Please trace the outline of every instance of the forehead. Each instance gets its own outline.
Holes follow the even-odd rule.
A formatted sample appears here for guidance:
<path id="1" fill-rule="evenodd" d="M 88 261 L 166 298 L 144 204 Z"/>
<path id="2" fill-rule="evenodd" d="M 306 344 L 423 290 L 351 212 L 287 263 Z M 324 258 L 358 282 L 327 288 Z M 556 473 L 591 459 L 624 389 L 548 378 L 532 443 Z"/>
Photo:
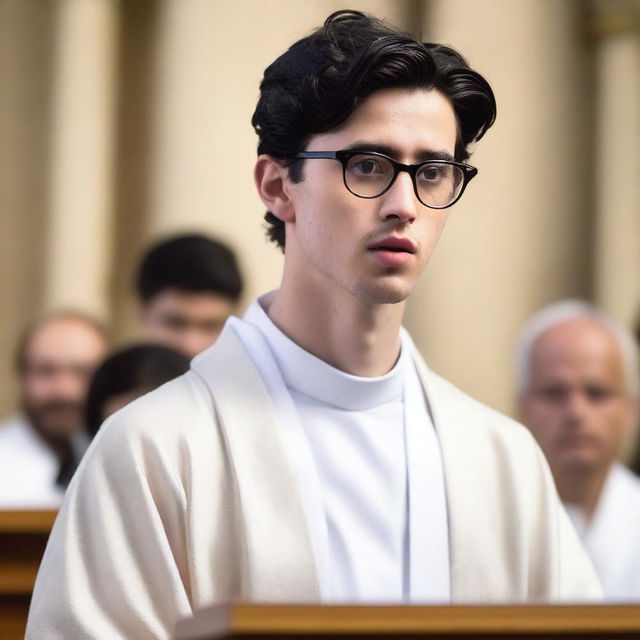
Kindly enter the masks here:
<path id="1" fill-rule="evenodd" d="M 101 356 L 106 346 L 103 338 L 95 329 L 84 322 L 71 319 L 62 319 L 48 322 L 35 330 L 27 346 L 26 357 L 28 361 L 43 360 L 61 362 L 92 361 Z"/>
<path id="2" fill-rule="evenodd" d="M 457 122 L 454 110 L 448 98 L 435 89 L 420 89 L 398 88 L 377 91 L 363 101 L 343 124 L 329 132 L 313 136 L 307 148 L 311 150 L 335 150 L 359 142 L 366 142 L 391 148 L 395 151 L 396 159 L 408 161 L 417 158 L 424 152 L 444 152 L 452 156 L 454 155 L 457 132 Z"/>
<path id="3" fill-rule="evenodd" d="M 559 324 L 543 332 L 534 343 L 531 354 L 531 373 L 537 379 L 566 375 L 606 380 L 613 383 L 622 383 L 624 379 L 624 364 L 619 344 L 608 329 L 596 322 L 586 319 L 578 319 Z"/>

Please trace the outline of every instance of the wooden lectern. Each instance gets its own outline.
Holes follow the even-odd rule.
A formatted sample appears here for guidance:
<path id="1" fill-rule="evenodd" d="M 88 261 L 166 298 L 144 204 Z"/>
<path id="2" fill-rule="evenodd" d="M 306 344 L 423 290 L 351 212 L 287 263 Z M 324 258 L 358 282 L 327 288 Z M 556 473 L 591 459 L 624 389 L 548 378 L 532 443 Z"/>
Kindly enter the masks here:
<path id="1" fill-rule="evenodd" d="M 640 606 L 631 605 L 559 606 L 519 605 L 515 606 L 348 606 L 223 604 L 205 608 L 191 618 L 178 622 L 174 640 L 211 640 L 215 638 L 229 638 L 246 640 L 303 638 L 324 640 L 353 638 L 359 640 L 407 639 L 423 637 L 430 640 L 486 640 L 492 638 L 503 640 L 536 640 L 549 639 L 596 640 L 631 639 L 640 640 Z"/>
<path id="2" fill-rule="evenodd" d="M 23 639 L 31 595 L 39 565 L 57 512 L 53 510 L 0 510 L 0 639 L 5 640 Z"/>

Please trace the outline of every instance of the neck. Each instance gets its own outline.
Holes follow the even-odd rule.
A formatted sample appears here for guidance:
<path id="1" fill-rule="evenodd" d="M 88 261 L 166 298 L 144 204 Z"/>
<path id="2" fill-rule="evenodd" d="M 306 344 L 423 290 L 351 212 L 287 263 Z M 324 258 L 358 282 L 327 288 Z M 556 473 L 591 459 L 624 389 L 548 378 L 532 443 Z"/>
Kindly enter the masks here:
<path id="1" fill-rule="evenodd" d="M 579 507 L 585 515 L 587 522 L 591 520 L 597 507 L 601 492 L 611 467 L 607 466 L 595 469 L 584 469 L 556 470 L 554 476 L 560 497 L 563 502 Z"/>
<path id="2" fill-rule="evenodd" d="M 400 329 L 405 303 L 391 304 L 376 304 L 364 302 L 343 290 L 336 296 L 326 297 L 308 287 L 296 286 L 285 278 L 281 287 L 272 299 L 267 312 L 272 321 L 290 338 L 301 347 L 332 366 L 352 375 L 367 377 L 381 376 L 391 370 L 397 360 L 400 349 Z"/>

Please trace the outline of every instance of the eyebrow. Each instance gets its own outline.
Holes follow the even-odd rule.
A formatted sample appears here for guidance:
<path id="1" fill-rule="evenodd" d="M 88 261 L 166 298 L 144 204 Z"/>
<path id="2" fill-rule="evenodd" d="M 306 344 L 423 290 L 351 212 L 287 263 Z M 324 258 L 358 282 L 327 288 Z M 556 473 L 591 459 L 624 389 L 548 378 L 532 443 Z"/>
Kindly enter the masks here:
<path id="1" fill-rule="evenodd" d="M 388 145 L 380 144 L 364 141 L 357 141 L 344 148 L 344 151 L 375 152 L 387 155 L 394 159 L 400 155 L 397 149 Z M 446 151 L 433 151 L 425 150 L 418 153 L 416 156 L 418 162 L 423 162 L 431 160 L 438 160 L 455 161 L 454 157 Z"/>

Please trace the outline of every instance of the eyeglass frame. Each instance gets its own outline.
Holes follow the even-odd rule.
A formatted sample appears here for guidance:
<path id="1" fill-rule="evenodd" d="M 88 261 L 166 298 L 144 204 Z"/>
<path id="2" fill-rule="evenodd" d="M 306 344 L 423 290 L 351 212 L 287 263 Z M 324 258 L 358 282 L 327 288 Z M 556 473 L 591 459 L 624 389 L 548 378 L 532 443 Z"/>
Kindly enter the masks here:
<path id="1" fill-rule="evenodd" d="M 292 158 L 297 159 L 335 159 L 341 163 L 343 170 L 343 182 L 347 190 L 355 196 L 366 199 L 374 199 L 380 197 L 392 187 L 400 172 L 407 172 L 411 177 L 415 195 L 418 200 L 422 205 L 432 209 L 441 210 L 453 206 L 462 196 L 468 183 L 477 175 L 478 169 L 468 164 L 455 161 L 436 158 L 416 164 L 401 164 L 385 154 L 376 151 L 356 150 L 339 150 L 337 151 L 305 151 L 296 153 Z M 427 204 L 419 197 L 416 179 L 417 172 L 422 166 L 431 164 L 450 165 L 462 169 L 463 183 L 457 196 L 447 205 L 440 207 Z M 356 193 L 348 187 L 346 172 L 349 160 L 355 155 L 369 155 L 383 158 L 390 162 L 394 171 L 393 176 L 385 189 L 375 196 L 365 196 Z"/>

